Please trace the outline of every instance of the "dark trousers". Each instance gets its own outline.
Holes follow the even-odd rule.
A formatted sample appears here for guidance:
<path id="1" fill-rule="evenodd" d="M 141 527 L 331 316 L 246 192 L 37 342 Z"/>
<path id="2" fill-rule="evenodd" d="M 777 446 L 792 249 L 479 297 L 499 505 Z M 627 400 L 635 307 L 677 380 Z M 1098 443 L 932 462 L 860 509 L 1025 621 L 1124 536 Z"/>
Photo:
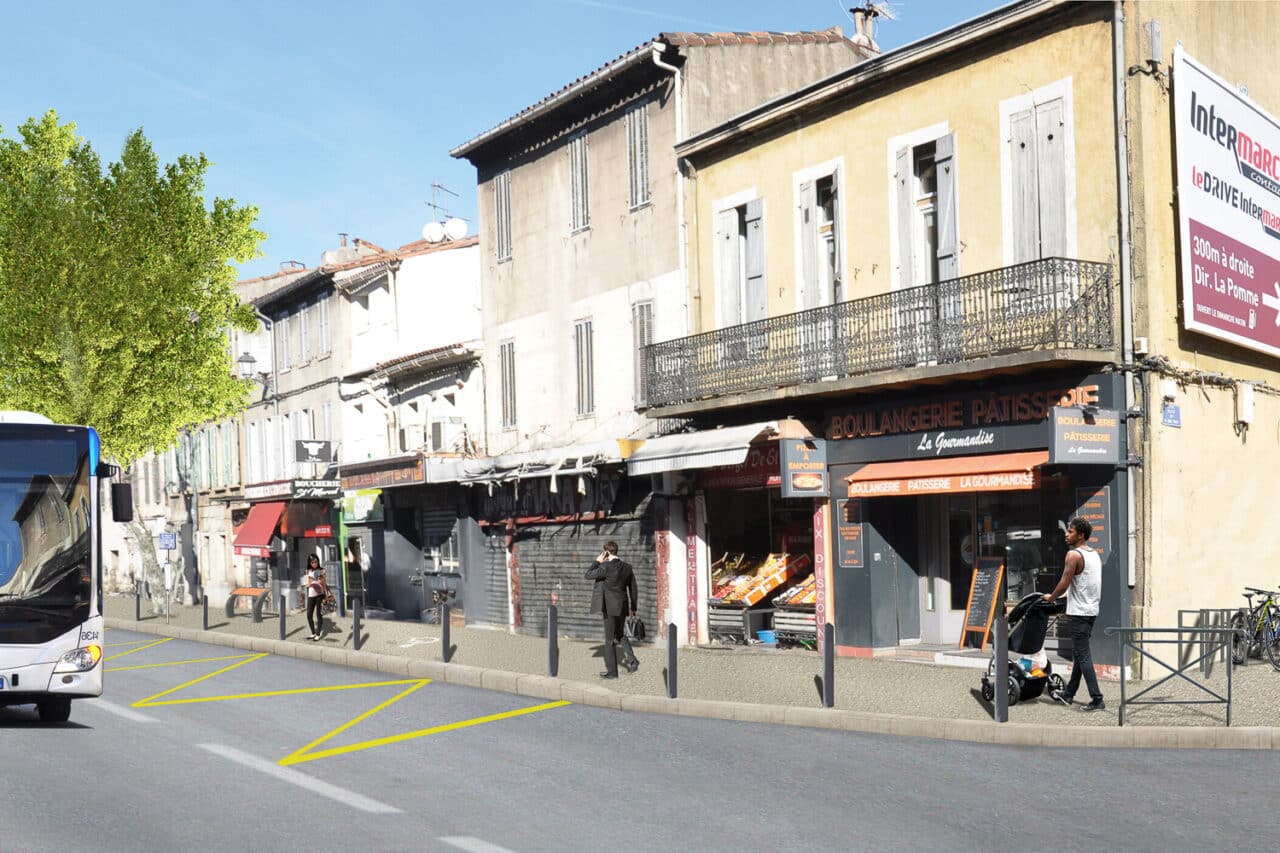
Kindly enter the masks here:
<path id="1" fill-rule="evenodd" d="M 1068 632 L 1073 644 L 1073 669 L 1065 691 L 1067 697 L 1074 697 L 1078 689 L 1082 674 L 1091 699 L 1097 701 L 1104 699 L 1099 688 L 1091 654 L 1091 636 L 1096 616 L 1068 616 Z"/>
<path id="2" fill-rule="evenodd" d="M 618 662 L 615 644 L 621 643 L 624 653 L 624 664 L 636 660 L 635 655 L 629 641 L 625 635 L 624 628 L 625 616 L 611 616 L 605 615 L 603 619 L 604 635 L 604 653 L 606 670 L 609 674 L 618 675 Z"/>
<path id="3" fill-rule="evenodd" d="M 307 597 L 306 612 L 308 624 L 313 635 L 321 635 L 324 625 L 324 619 L 322 607 L 324 599 L 324 596 Z"/>

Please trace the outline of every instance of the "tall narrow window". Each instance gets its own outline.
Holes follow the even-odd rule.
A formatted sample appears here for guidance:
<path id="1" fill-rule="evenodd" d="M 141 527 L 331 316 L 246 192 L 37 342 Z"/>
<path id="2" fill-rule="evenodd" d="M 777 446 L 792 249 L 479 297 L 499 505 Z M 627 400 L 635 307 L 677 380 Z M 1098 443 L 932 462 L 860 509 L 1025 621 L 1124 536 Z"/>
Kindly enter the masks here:
<path id="1" fill-rule="evenodd" d="M 629 175 L 629 203 L 632 210 L 647 204 L 650 198 L 647 103 L 641 103 L 631 108 L 626 114 L 626 123 Z"/>
<path id="2" fill-rule="evenodd" d="M 930 143 L 915 148 L 913 152 L 914 194 L 913 204 L 916 212 L 913 224 L 916 232 L 913 244 L 915 248 L 915 281 L 919 284 L 931 284 L 939 281 L 939 268 L 937 255 L 938 239 L 938 228 L 937 217 L 938 203 L 936 154 L 936 144 Z"/>
<path id="3" fill-rule="evenodd" d="M 494 177 L 495 213 L 495 240 L 496 256 L 499 261 L 509 260 L 512 256 L 513 246 L 512 229 L 511 182 L 511 173 L 507 169 Z"/>
<path id="4" fill-rule="evenodd" d="M 1012 217 L 1013 263 L 1019 263 L 1049 257 L 1066 256 L 1069 250 L 1067 233 L 1068 207 L 1064 98 L 1058 97 L 1014 113 L 1009 118 L 1009 160 L 1012 171 Z"/>
<path id="5" fill-rule="evenodd" d="M 587 135 L 580 134 L 569 141 L 570 191 L 571 213 L 571 231 L 576 232 L 588 228 L 590 223 L 589 210 L 588 161 L 588 152 Z"/>
<path id="6" fill-rule="evenodd" d="M 799 188 L 800 202 L 799 216 L 800 220 L 802 284 L 801 305 L 804 310 L 842 302 L 851 298 L 843 291 L 843 276 L 838 241 L 839 192 L 837 174 L 833 172 L 826 176 L 802 183 Z"/>
<path id="7" fill-rule="evenodd" d="M 575 322 L 576 407 L 576 411 L 579 416 L 586 416 L 594 413 L 594 365 L 592 320 L 588 318 Z"/>
<path id="8" fill-rule="evenodd" d="M 514 427 L 517 421 L 516 400 L 514 342 L 510 340 L 501 343 L 499 349 L 499 364 L 501 404 L 501 424 L 504 429 Z"/>
<path id="9" fill-rule="evenodd" d="M 897 150 L 894 176 L 898 233 L 898 287 L 906 288 L 950 280 L 959 277 L 958 239 L 956 212 L 956 164 L 954 135 L 944 135 L 933 140 Z"/>
<path id="10" fill-rule="evenodd" d="M 717 311 L 722 326 L 731 326 L 767 318 L 767 294 L 765 280 L 763 214 L 763 202 L 757 199 L 740 206 L 720 211 L 716 218 L 717 272 Z"/>
<path id="11" fill-rule="evenodd" d="M 274 325 L 274 331 L 276 338 L 276 354 L 279 361 L 279 370 L 286 370 L 290 368 L 289 347 L 289 318 L 283 317 L 275 320 Z"/>
<path id="12" fill-rule="evenodd" d="M 635 401 L 637 405 L 645 403 L 647 399 L 647 387 L 644 348 L 653 343 L 653 301 L 642 301 L 632 305 L 633 343 L 635 365 L 634 374 Z"/>
<path id="13" fill-rule="evenodd" d="M 329 305 L 329 300 L 328 296 L 322 296 L 318 303 L 318 322 L 319 354 L 324 355 L 331 352 Z"/>
<path id="14" fill-rule="evenodd" d="M 303 305 L 297 317 L 298 325 L 298 346 L 297 350 L 300 363 L 304 364 L 310 360 L 311 354 L 310 340 L 309 336 L 310 316 L 312 309 L 310 303 Z"/>

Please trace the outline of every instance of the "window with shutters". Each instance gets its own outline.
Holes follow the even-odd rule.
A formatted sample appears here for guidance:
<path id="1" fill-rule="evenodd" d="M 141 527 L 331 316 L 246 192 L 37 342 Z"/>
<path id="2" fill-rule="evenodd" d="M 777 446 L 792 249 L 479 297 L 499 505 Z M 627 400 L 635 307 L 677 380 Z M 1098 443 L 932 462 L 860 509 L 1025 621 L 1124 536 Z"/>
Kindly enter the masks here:
<path id="1" fill-rule="evenodd" d="M 309 334 L 310 318 L 312 308 L 310 303 L 302 305 L 297 317 L 298 335 L 298 345 L 297 350 L 299 363 L 304 364 L 311 359 L 311 351 Z"/>
<path id="2" fill-rule="evenodd" d="M 587 229 L 590 223 L 589 210 L 589 190 L 588 145 L 586 134 L 579 134 L 569 140 L 568 147 L 570 178 L 570 218 L 571 232 L 575 233 Z"/>
<path id="3" fill-rule="evenodd" d="M 576 412 L 578 416 L 588 416 L 594 414 L 594 362 L 593 325 L 590 317 L 576 321 L 574 325 L 575 366 L 576 374 Z"/>
<path id="4" fill-rule="evenodd" d="M 277 318 L 274 324 L 274 330 L 276 338 L 277 355 L 280 361 L 279 370 L 284 371 L 290 369 L 291 365 L 289 347 L 289 339 L 290 317 Z"/>
<path id="5" fill-rule="evenodd" d="M 496 175 L 493 182 L 495 202 L 495 246 L 497 261 L 509 260 L 512 256 L 513 245 L 512 230 L 511 174 L 508 169 Z"/>
<path id="6" fill-rule="evenodd" d="M 641 103 L 627 110 L 625 123 L 627 136 L 629 184 L 629 206 L 634 211 L 650 202 L 647 103 Z"/>
<path id="7" fill-rule="evenodd" d="M 499 386 L 501 398 L 500 405 L 501 425 L 504 430 L 514 428 L 517 422 L 516 397 L 516 383 L 514 345 L 513 339 L 500 343 L 499 350 Z"/>
<path id="8" fill-rule="evenodd" d="M 647 399 L 647 389 L 644 348 L 653 343 L 653 304 L 652 299 L 634 303 L 632 307 L 635 401 L 637 405 L 645 403 Z"/>
<path id="9" fill-rule="evenodd" d="M 321 297 L 317 305 L 318 323 L 318 352 L 322 357 L 332 352 L 329 309 L 329 297 Z"/>
<path id="10" fill-rule="evenodd" d="M 800 244 L 798 264 L 801 284 L 797 305 L 802 310 L 840 303 L 851 298 L 844 290 L 843 261 L 841 255 L 841 230 L 839 219 L 841 213 L 840 184 L 837 164 L 833 163 L 807 170 L 798 176 L 798 208 Z"/>
<path id="11" fill-rule="evenodd" d="M 740 205 L 721 209 L 716 216 L 716 260 L 717 315 L 720 328 L 728 327 L 767 318 L 767 296 L 765 276 L 763 201 L 757 198 Z"/>
<path id="12" fill-rule="evenodd" d="M 1001 103 L 1005 208 L 1005 255 L 1008 263 L 1013 264 L 1051 257 L 1074 257 L 1076 241 L 1071 83 L 1068 79 Z"/>

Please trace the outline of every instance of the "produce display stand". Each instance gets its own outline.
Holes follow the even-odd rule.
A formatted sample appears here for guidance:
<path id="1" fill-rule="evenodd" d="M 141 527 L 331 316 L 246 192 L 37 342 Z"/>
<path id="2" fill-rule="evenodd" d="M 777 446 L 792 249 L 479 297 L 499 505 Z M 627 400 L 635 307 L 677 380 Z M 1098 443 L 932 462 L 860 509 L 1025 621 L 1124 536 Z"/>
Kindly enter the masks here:
<path id="1" fill-rule="evenodd" d="M 745 644 L 754 639 L 759 631 L 774 627 L 774 607 L 767 606 L 771 597 L 785 584 L 810 569 L 811 560 L 808 555 L 781 554 L 771 554 L 759 565 L 753 566 L 741 555 L 727 555 L 713 565 L 712 582 L 712 595 L 708 600 L 708 633 L 713 640 Z"/>
<path id="2" fill-rule="evenodd" d="M 779 646 L 799 646 L 815 650 L 817 641 L 816 608 L 816 578 L 811 574 L 798 583 L 775 596 L 774 629 Z"/>

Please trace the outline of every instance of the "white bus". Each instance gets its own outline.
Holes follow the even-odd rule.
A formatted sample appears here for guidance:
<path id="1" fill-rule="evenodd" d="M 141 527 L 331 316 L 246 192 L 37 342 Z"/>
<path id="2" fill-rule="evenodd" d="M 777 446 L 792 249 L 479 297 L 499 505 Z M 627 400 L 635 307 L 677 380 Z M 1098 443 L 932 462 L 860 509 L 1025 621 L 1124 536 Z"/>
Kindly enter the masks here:
<path id="1" fill-rule="evenodd" d="M 34 704 L 42 722 L 64 722 L 69 718 L 71 699 L 100 696 L 103 689 L 103 596 L 100 523 L 100 479 L 109 479 L 118 469 L 101 461 L 99 437 L 91 427 L 56 425 L 42 416 L 27 412 L 0 411 L 0 706 Z M 128 484 L 111 484 L 114 520 L 127 522 L 132 516 L 132 499 Z"/>

